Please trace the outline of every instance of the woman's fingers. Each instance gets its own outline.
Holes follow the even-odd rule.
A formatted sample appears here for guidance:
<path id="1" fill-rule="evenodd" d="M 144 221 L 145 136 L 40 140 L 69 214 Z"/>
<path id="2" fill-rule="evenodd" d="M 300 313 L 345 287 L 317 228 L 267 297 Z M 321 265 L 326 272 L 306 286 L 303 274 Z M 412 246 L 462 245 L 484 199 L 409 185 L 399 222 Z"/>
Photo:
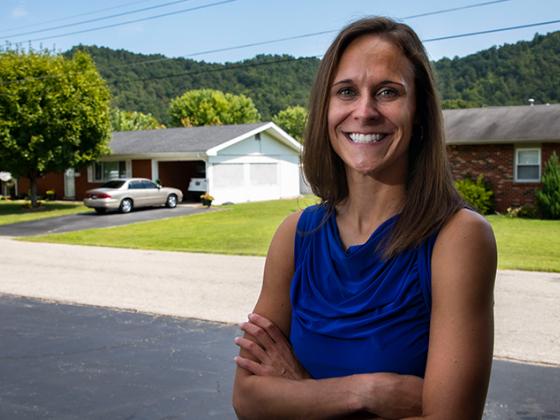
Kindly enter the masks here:
<path id="1" fill-rule="evenodd" d="M 271 337 L 266 330 L 257 325 L 252 322 L 245 322 L 240 325 L 241 330 L 254 337 L 257 341 L 265 350 L 273 346 L 275 342 Z"/>
<path id="2" fill-rule="evenodd" d="M 261 315 L 254 313 L 248 315 L 250 322 L 260 327 L 265 330 L 272 339 L 275 343 L 286 342 L 286 338 L 280 329 L 272 322 L 266 318 Z"/>
<path id="3" fill-rule="evenodd" d="M 246 358 L 239 356 L 235 356 L 234 360 L 238 366 L 247 370 L 253 374 L 259 376 L 266 376 L 266 370 L 264 366 L 259 363 Z"/>
<path id="4" fill-rule="evenodd" d="M 255 357 L 260 363 L 268 359 L 267 353 L 258 344 L 253 341 L 243 337 L 236 337 L 234 341 L 240 348 L 245 350 Z"/>

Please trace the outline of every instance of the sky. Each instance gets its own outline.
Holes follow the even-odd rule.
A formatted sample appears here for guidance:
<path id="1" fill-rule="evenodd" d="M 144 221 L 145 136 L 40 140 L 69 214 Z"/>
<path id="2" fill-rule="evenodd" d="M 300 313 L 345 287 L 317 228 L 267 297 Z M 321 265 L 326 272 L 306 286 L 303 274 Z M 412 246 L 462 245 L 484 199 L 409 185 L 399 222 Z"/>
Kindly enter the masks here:
<path id="1" fill-rule="evenodd" d="M 167 57 L 186 57 L 209 62 L 234 62 L 251 58 L 258 54 L 287 54 L 298 57 L 321 56 L 340 29 L 357 18 L 374 15 L 384 15 L 400 20 L 410 25 L 424 41 L 430 58 L 436 60 L 445 57 L 465 56 L 490 47 L 532 39 L 536 33 L 545 34 L 560 29 L 560 0 L 391 0 L 387 1 L 365 0 L 98 0 L 94 2 L 82 0 L 0 0 L 0 46 L 19 43 L 24 47 L 45 48 L 62 52 L 78 44 L 103 46 L 147 54 L 161 54 Z M 532 27 L 438 41 L 432 39 L 442 37 L 552 21 L 559 22 Z M 275 40 L 279 41 L 250 47 L 236 48 L 245 45 Z M 410 16 L 439 12 L 441 13 L 415 17 Z M 300 37 L 292 40 L 280 40 L 291 37 Z"/>

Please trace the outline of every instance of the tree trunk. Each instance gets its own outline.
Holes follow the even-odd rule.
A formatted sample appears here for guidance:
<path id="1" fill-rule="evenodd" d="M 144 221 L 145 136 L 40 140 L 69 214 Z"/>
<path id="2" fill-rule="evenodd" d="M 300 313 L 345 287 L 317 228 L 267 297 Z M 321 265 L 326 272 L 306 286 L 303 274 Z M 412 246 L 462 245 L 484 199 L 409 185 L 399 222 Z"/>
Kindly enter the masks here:
<path id="1" fill-rule="evenodd" d="M 34 174 L 28 176 L 30 183 L 30 191 L 31 207 L 34 208 L 38 207 L 37 200 L 37 176 Z"/>

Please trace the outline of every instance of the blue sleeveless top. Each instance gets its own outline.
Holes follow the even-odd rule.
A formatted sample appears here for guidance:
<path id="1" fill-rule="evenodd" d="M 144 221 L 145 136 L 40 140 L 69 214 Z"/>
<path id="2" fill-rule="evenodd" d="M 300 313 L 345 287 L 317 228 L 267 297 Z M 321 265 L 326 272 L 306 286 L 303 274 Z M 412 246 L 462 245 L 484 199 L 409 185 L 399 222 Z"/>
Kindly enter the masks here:
<path id="1" fill-rule="evenodd" d="M 366 243 L 345 249 L 340 238 L 334 213 L 328 216 L 326 206 L 318 205 L 305 208 L 298 222 L 295 243 L 295 270 L 291 285 L 290 295 L 292 308 L 290 338 L 295 355 L 312 377 L 317 379 L 344 376 L 361 373 L 388 372 L 424 377 L 428 347 L 431 307 L 431 255 L 437 232 L 420 246 L 406 251 L 386 261 L 381 259 L 376 247 L 390 232 L 398 217 L 394 216 L 379 226 Z"/>

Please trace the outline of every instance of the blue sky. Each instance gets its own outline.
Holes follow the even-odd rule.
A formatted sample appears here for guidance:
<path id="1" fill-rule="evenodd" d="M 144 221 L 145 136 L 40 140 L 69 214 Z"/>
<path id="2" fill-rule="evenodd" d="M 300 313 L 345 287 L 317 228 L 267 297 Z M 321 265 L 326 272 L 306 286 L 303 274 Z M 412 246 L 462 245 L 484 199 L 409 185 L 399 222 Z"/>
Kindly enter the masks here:
<path id="1" fill-rule="evenodd" d="M 392 0 L 388 1 L 362 0 L 191 0 L 175 1 L 175 4 L 104 20 L 48 31 L 15 36 L 24 32 L 39 31 L 55 26 L 70 25 L 78 22 L 170 3 L 174 0 L 98 0 L 94 2 L 81 0 L 1 0 L 0 5 L 0 46 L 7 41 L 20 42 L 27 48 L 30 39 L 34 48 L 45 47 L 63 51 L 77 44 L 96 45 L 142 53 L 162 54 L 169 57 L 190 56 L 199 52 L 224 48 L 324 31 L 338 30 L 354 19 L 369 15 L 383 15 L 398 18 L 429 12 L 478 4 L 486 0 Z M 560 19 L 560 0 L 509 0 L 499 3 L 429 16 L 402 20 L 414 28 L 424 40 L 438 37 L 541 22 Z M 560 30 L 560 23 L 483 35 L 425 43 L 431 58 L 463 56 L 497 45 L 531 39 L 535 33 L 545 33 Z M 327 33 L 322 35 L 252 47 L 192 56 L 194 59 L 212 62 L 240 61 L 264 53 L 303 56 L 322 55 L 335 34 Z M 65 34 L 165 13 L 176 13 L 169 16 L 72 35 Z"/>

